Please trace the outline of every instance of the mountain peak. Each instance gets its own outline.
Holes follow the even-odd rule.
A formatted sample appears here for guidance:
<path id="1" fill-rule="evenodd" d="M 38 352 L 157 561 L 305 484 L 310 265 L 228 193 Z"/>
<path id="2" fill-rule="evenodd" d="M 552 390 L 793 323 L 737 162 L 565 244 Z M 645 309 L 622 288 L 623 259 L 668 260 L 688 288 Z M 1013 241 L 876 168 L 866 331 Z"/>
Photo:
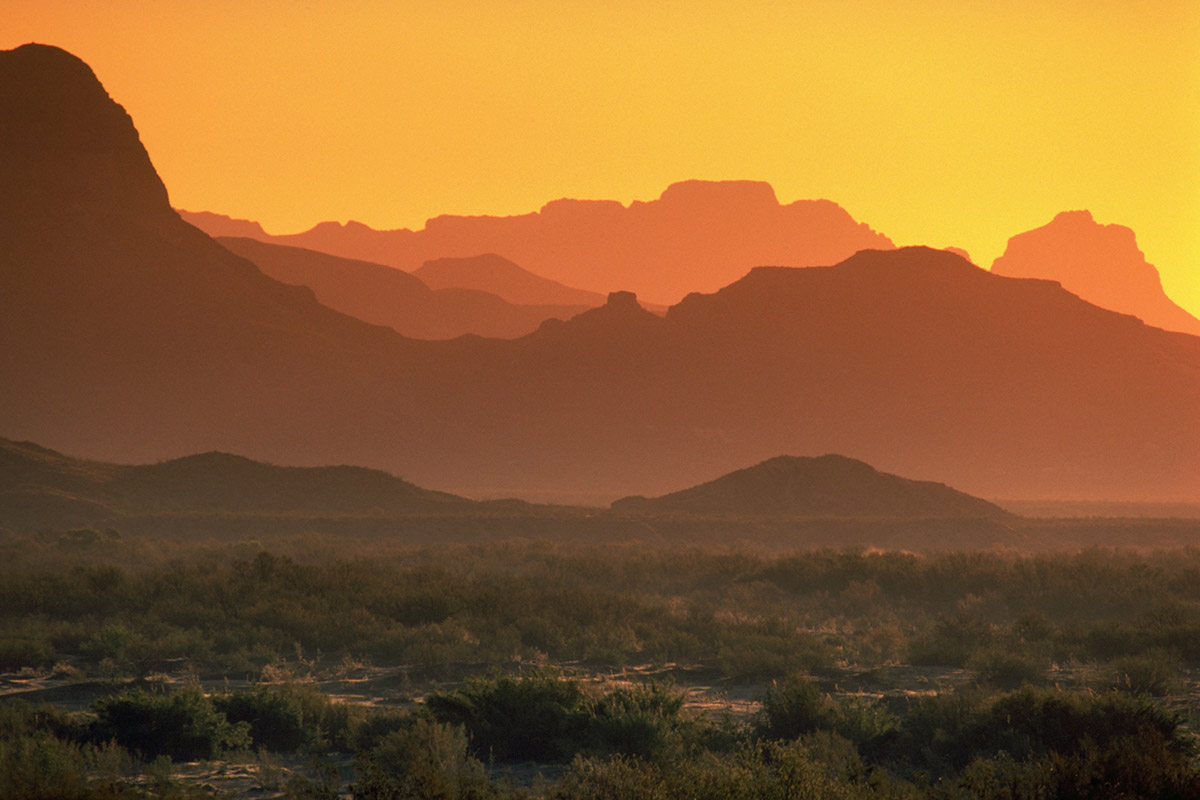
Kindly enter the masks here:
<path id="1" fill-rule="evenodd" d="M 992 273 L 1013 277 L 1050 279 L 1058 282 L 1067 290 L 1095 305 L 1136 316 L 1153 326 L 1200 335 L 1200 321 L 1178 306 L 1164 293 L 1157 269 L 1147 261 L 1138 246 L 1134 230 L 1121 225 L 1098 223 L 1087 209 L 1060 212 L 1046 225 L 1011 237 L 1004 253 L 992 263 Z"/>
<path id="2" fill-rule="evenodd" d="M 141 212 L 171 213 L 165 188 L 152 165 L 129 115 L 111 99 L 89 66 L 61 48 L 39 44 L 28 44 L 0 53 L 0 151 L 6 155 L 0 163 L 0 207 L 16 205 L 25 210 L 56 213 L 64 206 L 83 204 L 101 207 L 108 214 L 134 208 Z"/>

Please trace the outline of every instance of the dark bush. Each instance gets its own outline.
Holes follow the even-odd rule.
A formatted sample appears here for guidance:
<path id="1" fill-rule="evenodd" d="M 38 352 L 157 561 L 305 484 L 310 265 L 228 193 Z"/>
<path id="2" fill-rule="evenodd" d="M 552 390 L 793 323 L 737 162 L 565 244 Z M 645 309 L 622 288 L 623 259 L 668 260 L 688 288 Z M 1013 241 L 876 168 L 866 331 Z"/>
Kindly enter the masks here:
<path id="1" fill-rule="evenodd" d="M 360 754 L 356 761 L 358 779 L 353 788 L 354 800 L 401 800 L 405 798 L 433 798 L 449 800 L 482 800 L 501 796 L 489 782 L 482 764 L 468 753 L 468 741 L 461 727 L 443 724 L 427 718 L 417 718 L 406 728 L 386 734 L 378 745 Z"/>
<path id="2" fill-rule="evenodd" d="M 1072 758 L 1090 749 L 1102 749 L 1119 740 L 1143 739 L 1159 742 L 1162 748 L 1186 759 L 1194 747 L 1183 735 L 1175 715 L 1142 699 L 1114 693 L 1097 694 L 1028 688 L 993 696 L 977 688 L 967 688 L 919 701 L 901 718 L 899 730 L 867 750 L 869 757 L 904 773 L 913 774 L 922 770 L 938 776 L 954 775 L 975 759 L 989 759 L 1002 753 L 1021 763 L 1053 755 Z"/>
<path id="3" fill-rule="evenodd" d="M 833 730 L 837 721 L 837 705 L 814 682 L 801 676 L 791 676 L 781 684 L 773 684 L 761 698 L 761 707 L 754 721 L 754 734 L 765 739 L 783 740 L 794 739 L 817 730 Z"/>
<path id="4" fill-rule="evenodd" d="M 169 694 L 163 694 L 134 690 L 96 701 L 93 708 L 97 716 L 91 731 L 92 738 L 101 741 L 113 740 L 148 760 L 165 755 L 176 761 L 212 759 L 224 750 L 249 748 L 251 742 L 248 722 L 231 723 L 198 688 L 186 688 Z"/>
<path id="5" fill-rule="evenodd" d="M 584 694 L 578 682 L 547 675 L 535 675 L 516 678 L 507 676 L 474 680 L 454 693 L 435 693 L 426 698 L 426 706 L 438 721 L 464 726 L 473 751 L 479 758 L 505 760 L 568 761 L 579 749 L 586 731 L 586 716 L 583 710 Z"/>
<path id="6" fill-rule="evenodd" d="M 973 653 L 990 645 L 995 635 L 991 626 L 977 615 L 965 612 L 960 612 L 953 615 L 939 615 L 930 631 L 918 635 L 910 642 L 908 656 L 910 662 L 915 665 L 964 667 Z"/>
<path id="7" fill-rule="evenodd" d="M 275 752 L 289 753 L 317 746 L 321 739 L 321 732 L 317 721 L 306 717 L 304 706 L 294 693 L 273 687 L 260 686 L 252 689 L 235 691 L 225 695 L 219 695 L 212 698 L 214 708 L 225 715 L 231 723 L 247 722 L 253 746 Z"/>
<path id="8" fill-rule="evenodd" d="M 974 653 L 965 666 L 975 672 L 979 681 L 1001 689 L 1015 689 L 1025 685 L 1038 685 L 1044 683 L 1049 664 L 1046 658 L 1034 653 L 997 646 L 993 646 Z"/>
<path id="9" fill-rule="evenodd" d="M 690 800 L 850 800 L 883 797 L 882 787 L 856 783 L 840 776 L 817 761 L 803 742 L 759 742 L 747 744 L 730 754 L 708 754 L 671 764 L 660 764 L 619 756 L 606 760 L 578 759 L 563 780 L 552 789 L 551 797 L 555 800 L 664 800 L 683 798 Z"/>
<path id="10" fill-rule="evenodd" d="M 0 671 L 14 671 L 24 667 L 42 668 L 54 665 L 56 658 L 56 652 L 51 643 L 44 640 L 30 637 L 0 638 Z"/>
<path id="11" fill-rule="evenodd" d="M 615 689 L 587 703 L 588 718 L 585 723 L 590 731 L 590 749 L 603 754 L 615 753 L 649 758 L 663 754 L 683 721 L 680 716 L 684 701 L 683 695 L 657 683 L 650 683 Z"/>
<path id="12" fill-rule="evenodd" d="M 1112 684 L 1117 690 L 1137 694 L 1146 694 L 1159 697 L 1177 693 L 1182 689 L 1179 659 L 1167 651 L 1153 650 L 1139 655 L 1129 656 L 1115 660 L 1112 665 L 1113 679 Z"/>
<path id="13" fill-rule="evenodd" d="M 430 695 L 425 705 L 437 720 L 464 726 L 470 739 L 472 751 L 480 758 L 510 761 L 566 762 L 580 752 L 629 755 L 647 758 L 659 756 L 679 739 L 681 729 L 690 722 L 681 717 L 684 697 L 668 687 L 653 683 L 622 687 L 600 694 L 586 692 L 578 681 L 544 674 L 519 678 L 505 677 L 474 681 L 455 693 Z"/>

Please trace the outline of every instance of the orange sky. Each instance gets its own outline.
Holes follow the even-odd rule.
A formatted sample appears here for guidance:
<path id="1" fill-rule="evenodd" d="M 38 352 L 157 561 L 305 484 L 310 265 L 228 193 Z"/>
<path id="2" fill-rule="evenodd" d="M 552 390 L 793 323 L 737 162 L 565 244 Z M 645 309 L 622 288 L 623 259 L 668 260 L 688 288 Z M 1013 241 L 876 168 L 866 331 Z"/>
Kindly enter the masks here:
<path id="1" fill-rule="evenodd" d="M 64 47 L 90 63 L 115 99 L 130 111 L 176 206 L 260 220 L 271 233 L 295 232 L 324 219 L 357 219 L 379 228 L 418 227 L 436 213 L 524 213 L 556 197 L 652 199 L 670 182 L 691 178 L 768 180 L 782 201 L 826 196 L 899 243 L 965 247 L 985 267 L 1002 251 L 1007 236 L 1045 224 L 1061 209 L 1089 208 L 1099 222 L 1131 226 L 1174 300 L 1200 316 L 1200 4 L 1193 0 L 1010 2 L 879 0 L 860 2 L 602 0 L 303 2 L 18 0 L 5 6 L 0 49 L 35 40 Z"/>

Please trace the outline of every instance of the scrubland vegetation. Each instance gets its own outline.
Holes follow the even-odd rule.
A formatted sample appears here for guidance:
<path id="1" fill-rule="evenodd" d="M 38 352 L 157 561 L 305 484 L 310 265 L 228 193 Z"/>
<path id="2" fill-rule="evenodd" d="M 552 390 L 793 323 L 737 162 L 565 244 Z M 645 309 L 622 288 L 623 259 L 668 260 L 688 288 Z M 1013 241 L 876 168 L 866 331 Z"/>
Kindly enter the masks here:
<path id="1" fill-rule="evenodd" d="M 995 552 L 910 553 L 824 550 L 771 554 L 718 548 L 564 544 L 535 541 L 407 547 L 393 543 L 314 538 L 176 544 L 79 534 L 7 538 L 0 553 L 0 665 L 8 685 L 75 687 L 77 703 L 37 704 L 61 696 L 35 689 L 0 701 L 0 797 L 180 797 L 209 791 L 174 774 L 182 761 L 250 763 L 264 789 L 283 796 L 640 798 L 677 797 L 1200 797 L 1194 718 L 1194 672 L 1200 665 L 1200 549 L 1139 553 L 1102 549 L 1033 555 Z M 370 705 L 333 696 L 357 679 L 369 686 Z M 693 703 L 696 686 L 730 703 Z"/>

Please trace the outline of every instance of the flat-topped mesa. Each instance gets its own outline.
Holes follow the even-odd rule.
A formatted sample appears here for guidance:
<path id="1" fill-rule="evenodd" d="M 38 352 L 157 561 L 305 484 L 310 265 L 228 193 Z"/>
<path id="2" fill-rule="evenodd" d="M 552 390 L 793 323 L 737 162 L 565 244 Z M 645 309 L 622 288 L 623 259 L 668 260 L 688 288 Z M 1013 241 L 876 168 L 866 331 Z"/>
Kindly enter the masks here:
<path id="1" fill-rule="evenodd" d="M 80 59 L 57 47 L 28 43 L 12 50 L 0 51 L 0 153 L 0 208 L 19 207 L 23 213 L 60 214 L 63 207 L 90 206 L 110 215 L 130 212 L 172 215 L 165 186 L 156 173 L 128 113 L 111 99 L 90 68 Z"/>
<path id="2" fill-rule="evenodd" d="M 741 180 L 715 181 L 688 180 L 670 184 L 661 194 L 658 201 L 664 208 L 690 211 L 702 209 L 709 213 L 720 210 L 760 211 L 770 209 L 777 209 L 780 205 L 772 185 L 763 181 Z"/>
<path id="3" fill-rule="evenodd" d="M 643 311 L 642 307 L 638 302 L 636 293 L 629 291 L 615 291 L 608 294 L 606 302 L 606 307 L 615 311 Z"/>

